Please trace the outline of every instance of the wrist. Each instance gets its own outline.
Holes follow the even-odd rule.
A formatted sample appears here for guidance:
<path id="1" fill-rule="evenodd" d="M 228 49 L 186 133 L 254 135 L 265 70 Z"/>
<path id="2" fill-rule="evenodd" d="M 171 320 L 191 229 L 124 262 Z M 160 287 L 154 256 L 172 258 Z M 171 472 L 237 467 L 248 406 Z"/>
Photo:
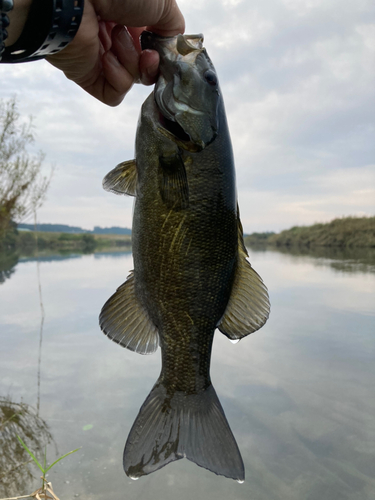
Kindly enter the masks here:
<path id="1" fill-rule="evenodd" d="M 32 2 L 32 0 L 14 0 L 14 6 L 12 10 L 8 14 L 8 16 L 10 23 L 7 29 L 8 37 L 5 42 L 5 46 L 9 46 L 14 44 L 18 39 L 22 32 L 26 22 Z"/>

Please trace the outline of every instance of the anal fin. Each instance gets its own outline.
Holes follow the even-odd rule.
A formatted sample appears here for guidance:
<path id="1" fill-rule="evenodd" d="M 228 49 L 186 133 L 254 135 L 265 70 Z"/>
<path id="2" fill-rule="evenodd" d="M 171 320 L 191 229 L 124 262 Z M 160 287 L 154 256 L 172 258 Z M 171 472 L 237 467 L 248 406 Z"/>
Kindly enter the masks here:
<path id="1" fill-rule="evenodd" d="M 110 339 L 124 347 L 141 354 L 150 354 L 156 351 L 159 344 L 159 336 L 157 328 L 150 319 L 147 312 L 139 302 L 136 296 L 134 286 L 134 275 L 132 272 L 126 281 L 117 290 L 104 305 L 100 314 L 99 321 L 102 330 Z"/>

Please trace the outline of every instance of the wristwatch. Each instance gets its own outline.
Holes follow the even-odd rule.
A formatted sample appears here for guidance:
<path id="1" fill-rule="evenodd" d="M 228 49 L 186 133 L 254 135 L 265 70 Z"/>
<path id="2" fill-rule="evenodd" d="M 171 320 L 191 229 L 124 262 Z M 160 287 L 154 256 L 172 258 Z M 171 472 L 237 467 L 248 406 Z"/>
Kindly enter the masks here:
<path id="1" fill-rule="evenodd" d="M 45 58 L 49 55 L 57 53 L 68 45 L 73 39 L 79 28 L 83 14 L 84 0 L 33 0 L 23 31 L 17 41 L 11 46 L 4 47 L 4 41 L 8 35 L 6 29 L 9 25 L 9 20 L 7 14 L 13 7 L 13 0 L 0 0 L 1 19 L 0 32 L 0 51 L 1 63 L 14 63 L 32 61 Z"/>

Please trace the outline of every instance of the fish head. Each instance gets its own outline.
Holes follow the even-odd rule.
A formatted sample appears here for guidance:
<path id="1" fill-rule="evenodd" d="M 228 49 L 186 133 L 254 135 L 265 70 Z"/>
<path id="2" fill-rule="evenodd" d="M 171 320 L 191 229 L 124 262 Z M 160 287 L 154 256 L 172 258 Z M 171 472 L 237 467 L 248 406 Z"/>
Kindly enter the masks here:
<path id="1" fill-rule="evenodd" d="M 164 134 L 170 136 L 185 149 L 194 150 L 201 150 L 211 143 L 216 138 L 219 128 L 219 118 L 218 107 L 220 99 L 220 93 L 217 75 L 214 67 L 206 51 L 203 47 L 203 35 L 184 35 L 180 34 L 174 37 L 162 37 L 153 33 L 145 31 L 141 36 L 142 49 L 152 49 L 158 51 L 160 58 L 160 73 L 154 91 L 155 101 L 160 113 L 160 124 Z"/>

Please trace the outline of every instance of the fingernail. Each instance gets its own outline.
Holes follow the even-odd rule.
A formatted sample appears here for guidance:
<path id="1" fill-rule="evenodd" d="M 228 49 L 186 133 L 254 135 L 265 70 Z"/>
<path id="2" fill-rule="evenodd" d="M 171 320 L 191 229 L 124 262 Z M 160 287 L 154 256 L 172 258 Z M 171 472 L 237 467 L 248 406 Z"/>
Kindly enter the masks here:
<path id="1" fill-rule="evenodd" d="M 135 48 L 133 39 L 128 31 L 125 27 L 122 27 L 118 34 L 118 39 L 125 49 L 130 50 L 136 51 L 136 48 Z"/>

